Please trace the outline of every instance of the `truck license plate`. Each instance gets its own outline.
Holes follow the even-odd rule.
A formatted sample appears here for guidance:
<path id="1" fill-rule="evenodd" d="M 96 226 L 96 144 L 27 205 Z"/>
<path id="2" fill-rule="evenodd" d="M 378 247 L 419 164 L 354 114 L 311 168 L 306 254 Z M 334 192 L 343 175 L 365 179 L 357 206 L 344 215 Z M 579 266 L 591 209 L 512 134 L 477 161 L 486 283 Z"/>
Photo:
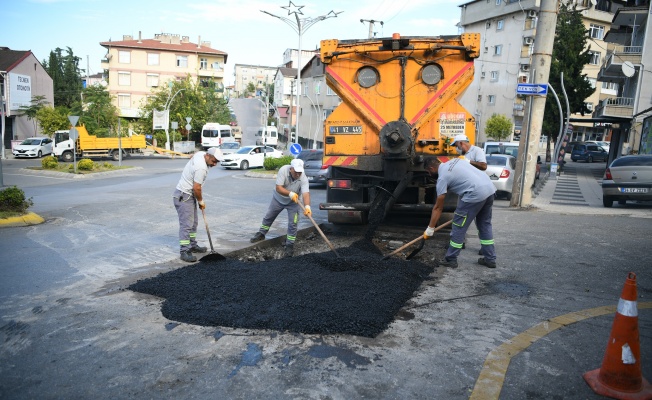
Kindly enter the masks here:
<path id="1" fill-rule="evenodd" d="M 362 126 L 358 125 L 354 125 L 356 126 L 330 126 L 329 129 L 329 133 L 332 134 L 361 134 L 362 132 Z"/>

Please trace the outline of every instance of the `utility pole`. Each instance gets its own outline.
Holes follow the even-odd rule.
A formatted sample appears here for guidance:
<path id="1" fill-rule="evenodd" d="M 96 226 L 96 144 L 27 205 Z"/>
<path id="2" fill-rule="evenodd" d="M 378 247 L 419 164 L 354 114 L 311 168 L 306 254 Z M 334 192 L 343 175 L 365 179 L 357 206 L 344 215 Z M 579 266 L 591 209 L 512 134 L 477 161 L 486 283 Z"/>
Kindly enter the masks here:
<path id="1" fill-rule="evenodd" d="M 295 80 L 291 80 L 291 95 L 290 114 L 289 112 L 290 118 L 290 127 L 289 132 L 288 143 L 294 143 L 292 139 L 292 126 L 294 126 L 293 116 L 294 114 L 294 105 L 295 89 L 294 91 Z M 297 114 L 297 118 L 298 120 L 298 116 Z"/>
<path id="2" fill-rule="evenodd" d="M 360 19 L 360 22 L 364 24 L 366 22 L 370 23 L 369 24 L 369 28 L 368 37 L 370 39 L 374 37 L 375 36 L 374 31 L 374 24 L 377 22 L 379 22 L 381 26 L 385 25 L 383 21 L 370 20 Z"/>
<path id="3" fill-rule="evenodd" d="M 546 96 L 529 96 L 529 108 L 526 125 L 527 131 L 522 135 L 519 147 L 512 193 L 511 206 L 524 207 L 530 205 L 532 200 L 531 187 L 535 180 L 535 172 L 546 100 Z M 533 84 L 548 84 L 556 27 L 558 8 L 557 0 L 541 0 L 532 59 L 533 73 Z"/>

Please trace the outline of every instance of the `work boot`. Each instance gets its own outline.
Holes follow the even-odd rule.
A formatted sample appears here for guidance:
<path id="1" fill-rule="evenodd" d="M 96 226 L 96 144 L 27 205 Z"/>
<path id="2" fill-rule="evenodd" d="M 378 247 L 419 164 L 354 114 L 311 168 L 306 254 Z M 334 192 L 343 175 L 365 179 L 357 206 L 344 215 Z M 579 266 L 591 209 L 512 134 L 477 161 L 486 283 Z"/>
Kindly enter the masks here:
<path id="1" fill-rule="evenodd" d="M 265 239 L 265 235 L 260 232 L 256 232 L 255 234 L 250 240 L 251 243 L 255 243 L 261 241 Z"/>
<path id="2" fill-rule="evenodd" d="M 197 258 L 193 255 L 192 254 L 190 250 L 186 251 L 182 251 L 180 254 L 180 258 L 182 261 L 189 262 L 196 262 L 197 260 Z"/>
<path id="3" fill-rule="evenodd" d="M 284 258 L 289 258 L 293 256 L 293 252 L 294 244 L 292 243 L 288 243 L 283 247 L 285 247 L 284 252 Z"/>
<path id="4" fill-rule="evenodd" d="M 478 259 L 478 264 L 485 266 L 489 268 L 496 268 L 496 262 L 494 261 L 489 261 L 484 258 L 484 257 Z"/>
<path id="5" fill-rule="evenodd" d="M 192 253 L 206 253 L 207 251 L 207 247 L 200 246 L 198 245 L 194 245 L 189 251 Z"/>
<path id="6" fill-rule="evenodd" d="M 448 267 L 452 268 L 456 268 L 458 267 L 458 263 L 456 258 L 451 260 L 449 260 L 445 258 L 442 259 L 437 261 L 438 266 Z"/>

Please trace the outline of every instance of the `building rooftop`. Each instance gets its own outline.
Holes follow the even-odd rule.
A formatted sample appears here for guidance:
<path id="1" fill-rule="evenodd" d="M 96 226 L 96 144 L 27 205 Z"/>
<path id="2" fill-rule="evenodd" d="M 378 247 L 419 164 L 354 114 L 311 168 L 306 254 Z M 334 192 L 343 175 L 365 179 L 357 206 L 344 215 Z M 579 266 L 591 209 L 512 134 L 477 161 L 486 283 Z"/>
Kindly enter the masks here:
<path id="1" fill-rule="evenodd" d="M 31 54 L 31 50 L 12 50 L 7 47 L 0 47 L 0 71 L 9 71 Z"/>
<path id="2" fill-rule="evenodd" d="M 161 35 L 157 35 L 156 39 L 132 39 L 117 41 L 100 42 L 100 45 L 108 49 L 112 47 L 127 48 L 147 50 L 159 50 L 186 53 L 214 55 L 223 55 L 226 64 L 227 57 L 227 53 L 210 47 L 205 42 L 198 44 L 187 41 L 185 36 L 182 40 L 179 40 L 177 35 L 172 36 L 173 40 L 166 40 L 171 36 Z"/>

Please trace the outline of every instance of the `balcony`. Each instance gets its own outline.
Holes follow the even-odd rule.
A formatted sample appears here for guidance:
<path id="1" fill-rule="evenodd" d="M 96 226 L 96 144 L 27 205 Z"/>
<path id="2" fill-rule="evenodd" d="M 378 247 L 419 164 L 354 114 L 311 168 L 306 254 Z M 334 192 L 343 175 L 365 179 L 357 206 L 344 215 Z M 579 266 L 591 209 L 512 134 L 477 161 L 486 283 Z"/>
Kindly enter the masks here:
<path id="1" fill-rule="evenodd" d="M 624 97 L 617 97 L 613 98 L 609 98 L 602 100 L 596 108 L 593 116 L 596 118 L 603 117 L 619 117 L 630 118 L 633 116 L 634 98 Z"/>
<path id="2" fill-rule="evenodd" d="M 641 65 L 642 53 L 642 46 L 616 46 L 612 52 L 608 54 L 604 60 L 597 77 L 597 80 L 602 81 L 607 81 L 620 82 L 624 81 L 626 77 L 622 71 L 623 64 L 626 62 L 630 62 L 636 66 Z"/>

